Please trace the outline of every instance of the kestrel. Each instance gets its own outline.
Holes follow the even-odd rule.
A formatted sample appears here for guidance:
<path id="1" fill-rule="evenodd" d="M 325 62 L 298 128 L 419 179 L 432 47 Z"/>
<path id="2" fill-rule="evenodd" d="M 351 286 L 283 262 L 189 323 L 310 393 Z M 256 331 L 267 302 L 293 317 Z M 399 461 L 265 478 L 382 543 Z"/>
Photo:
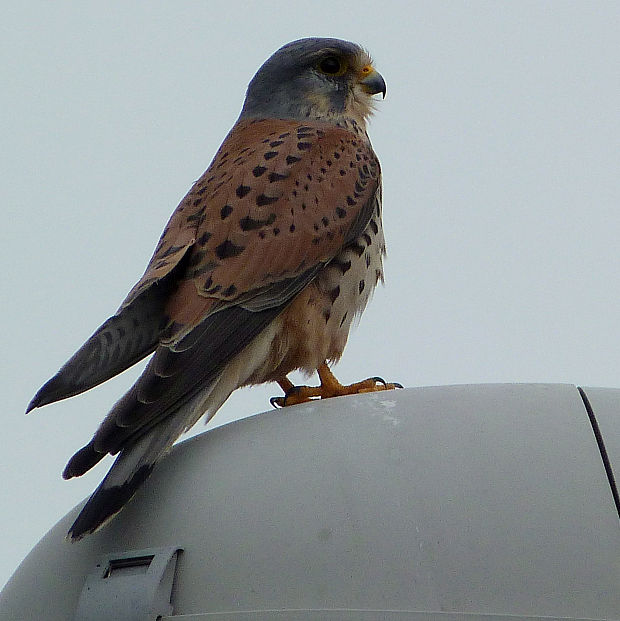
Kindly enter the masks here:
<path id="1" fill-rule="evenodd" d="M 35 396 L 26 411 L 81 393 L 103 382 L 154 352 L 145 370 L 130 390 L 115 404 L 90 441 L 70 459 L 62 475 L 66 479 L 84 474 L 107 454 L 118 455 L 108 474 L 87 502 L 67 535 L 73 541 L 98 529 L 125 505 L 151 472 L 157 460 L 204 414 L 208 421 L 237 387 L 278 381 L 286 396 L 271 401 L 283 406 L 314 398 L 396 387 L 374 378 L 345 387 L 338 383 L 327 366 L 341 358 L 353 319 L 362 312 L 375 286 L 382 278 L 382 260 L 385 250 L 382 228 L 380 167 L 366 132 L 366 121 L 373 108 L 373 95 L 386 92 L 385 82 L 361 46 L 337 39 L 309 38 L 287 44 L 267 59 L 250 82 L 241 114 L 209 166 L 172 214 L 145 272 L 119 308 Z M 292 371 L 319 372 L 321 387 L 295 387 L 285 376 Z"/>

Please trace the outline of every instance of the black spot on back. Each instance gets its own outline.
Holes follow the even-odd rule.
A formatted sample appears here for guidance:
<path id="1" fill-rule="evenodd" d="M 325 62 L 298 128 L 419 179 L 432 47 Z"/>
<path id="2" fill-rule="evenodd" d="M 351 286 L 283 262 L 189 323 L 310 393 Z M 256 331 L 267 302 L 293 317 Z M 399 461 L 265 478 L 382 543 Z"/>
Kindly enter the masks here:
<path id="1" fill-rule="evenodd" d="M 184 247 L 185 246 L 175 246 L 173 245 L 168 248 L 161 256 L 161 258 L 163 258 L 171 255 L 176 253 Z"/>
<path id="2" fill-rule="evenodd" d="M 188 216 L 186 220 L 188 223 L 199 222 L 203 219 L 204 214 L 204 210 L 202 209 L 195 213 Z"/>
<path id="3" fill-rule="evenodd" d="M 237 256 L 243 252 L 245 248 L 244 246 L 240 246 L 235 244 L 228 239 L 216 247 L 215 251 L 218 258 L 223 259 L 232 257 Z"/>
<path id="4" fill-rule="evenodd" d="M 280 197 L 267 196 L 263 194 L 261 194 L 256 197 L 256 205 L 260 207 L 262 206 L 269 205 L 278 201 Z"/>
<path id="5" fill-rule="evenodd" d="M 206 232 L 201 235 L 201 237 L 197 239 L 197 244 L 201 246 L 206 244 L 211 237 L 212 236 L 210 232 Z"/>
<path id="6" fill-rule="evenodd" d="M 240 228 L 244 231 L 254 230 L 271 224 L 276 220 L 276 213 L 271 213 L 267 218 L 263 219 L 255 219 L 248 216 L 243 217 L 239 221 Z"/>
<path id="7" fill-rule="evenodd" d="M 284 174 L 276 173 L 277 172 L 273 172 L 269 174 L 268 178 L 270 183 L 271 183 L 283 180 L 288 178 L 289 174 L 288 173 Z"/>
<path id="8" fill-rule="evenodd" d="M 251 191 L 251 187 L 240 184 L 236 190 L 236 195 L 240 198 L 241 198 L 245 196 Z"/>

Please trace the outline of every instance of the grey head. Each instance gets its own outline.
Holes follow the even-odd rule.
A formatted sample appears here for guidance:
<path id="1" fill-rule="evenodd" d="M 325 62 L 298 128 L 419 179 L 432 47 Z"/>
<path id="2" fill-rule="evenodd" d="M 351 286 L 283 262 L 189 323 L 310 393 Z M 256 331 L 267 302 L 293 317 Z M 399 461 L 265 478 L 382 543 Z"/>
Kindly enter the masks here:
<path id="1" fill-rule="evenodd" d="M 352 119 L 364 126 L 365 120 L 373 110 L 373 94 L 385 93 L 386 87 L 383 78 L 373 67 L 368 53 L 355 43 L 332 38 L 305 38 L 286 44 L 272 55 L 260 68 L 248 86 L 245 102 L 239 120 L 251 118 L 319 119 L 335 123 L 344 118 Z"/>

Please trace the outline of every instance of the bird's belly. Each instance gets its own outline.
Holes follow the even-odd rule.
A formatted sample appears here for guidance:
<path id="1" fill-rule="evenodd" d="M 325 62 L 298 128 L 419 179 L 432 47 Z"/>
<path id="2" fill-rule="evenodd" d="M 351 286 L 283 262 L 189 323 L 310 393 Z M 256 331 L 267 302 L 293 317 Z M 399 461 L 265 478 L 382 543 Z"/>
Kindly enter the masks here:
<path id="1" fill-rule="evenodd" d="M 354 319 L 362 313 L 377 283 L 383 280 L 382 256 L 385 252 L 383 233 L 373 222 L 356 241 L 348 245 L 321 271 L 312 283 L 299 293 L 290 305 L 277 320 L 278 327 L 273 338 L 267 363 L 260 374 L 263 378 L 253 377 L 251 381 L 273 381 L 281 378 L 293 370 L 300 370 L 312 374 L 324 360 L 335 362 L 341 357 L 347 341 L 349 330 Z"/>

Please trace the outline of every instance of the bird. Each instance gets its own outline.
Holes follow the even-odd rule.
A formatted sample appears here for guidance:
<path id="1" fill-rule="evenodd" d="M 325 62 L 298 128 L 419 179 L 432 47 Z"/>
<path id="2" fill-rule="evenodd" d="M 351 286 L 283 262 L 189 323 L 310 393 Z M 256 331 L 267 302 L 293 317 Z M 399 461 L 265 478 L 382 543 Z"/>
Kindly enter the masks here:
<path id="1" fill-rule="evenodd" d="M 72 542 L 100 529 L 127 504 L 177 438 L 203 417 L 209 421 L 233 391 L 243 386 L 277 382 L 286 394 L 271 400 L 274 406 L 286 406 L 318 398 L 401 387 L 374 377 L 344 387 L 329 369 L 342 355 L 353 320 L 362 313 L 376 284 L 383 281 L 384 238 L 383 234 L 381 169 L 365 128 L 377 95 L 386 95 L 386 83 L 361 45 L 338 39 L 313 37 L 287 43 L 266 60 L 249 83 L 241 113 L 204 174 L 193 185 L 169 219 L 145 272 L 118 309 L 35 395 L 26 412 L 89 390 L 152 354 L 141 376 L 111 409 L 89 442 L 70 459 L 62 475 L 66 480 L 84 474 L 108 454 L 117 456 L 109 471 L 83 507 L 66 536 Z M 294 370 L 318 374 L 320 386 L 295 386 L 286 376 Z"/>

